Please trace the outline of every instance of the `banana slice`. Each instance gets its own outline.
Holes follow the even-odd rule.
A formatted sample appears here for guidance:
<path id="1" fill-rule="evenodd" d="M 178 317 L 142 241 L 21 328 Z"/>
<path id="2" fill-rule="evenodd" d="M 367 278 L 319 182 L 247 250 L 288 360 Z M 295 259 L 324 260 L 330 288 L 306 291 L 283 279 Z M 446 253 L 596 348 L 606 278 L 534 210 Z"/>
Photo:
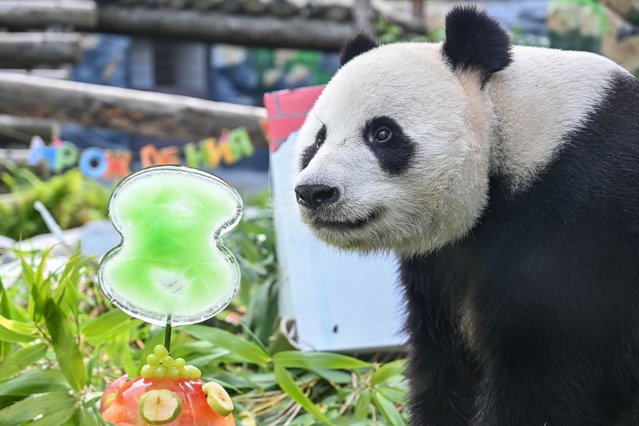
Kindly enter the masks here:
<path id="1" fill-rule="evenodd" d="M 148 424 L 157 425 L 165 424 L 171 422 L 177 418 L 182 409 L 182 403 L 179 397 L 172 391 L 165 389 L 156 389 L 148 392 L 143 395 L 139 402 L 139 412 L 143 420 Z"/>
<path id="2" fill-rule="evenodd" d="M 202 390 L 207 394 L 207 401 L 210 407 L 221 416 L 224 417 L 231 413 L 234 407 L 230 396 L 222 386 L 215 382 L 208 382 L 202 386 Z"/>

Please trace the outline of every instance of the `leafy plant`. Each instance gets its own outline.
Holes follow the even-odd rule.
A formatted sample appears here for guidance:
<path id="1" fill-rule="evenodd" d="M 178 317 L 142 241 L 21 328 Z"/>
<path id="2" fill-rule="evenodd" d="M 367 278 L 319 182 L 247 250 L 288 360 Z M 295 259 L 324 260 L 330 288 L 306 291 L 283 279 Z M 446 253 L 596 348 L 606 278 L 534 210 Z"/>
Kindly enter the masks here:
<path id="1" fill-rule="evenodd" d="M 397 24 L 391 22 L 382 16 L 376 18 L 374 25 L 374 30 L 380 42 L 383 44 L 406 41 L 417 42 L 439 41 L 444 39 L 444 35 L 443 30 L 434 31 L 429 34 L 416 34 L 407 32 L 404 28 Z"/>
<path id="2" fill-rule="evenodd" d="M 286 339 L 278 338 L 277 269 L 272 220 L 268 195 L 264 194 L 246 201 L 246 213 L 239 227 L 225 239 L 225 244 L 234 250 L 241 266 L 243 277 L 241 290 L 229 308 L 208 324 L 216 326 L 196 325 L 176 328 L 173 335 L 172 352 L 174 356 L 185 358 L 202 370 L 204 380 L 215 380 L 227 388 L 234 399 L 238 425 L 282 425 L 301 426 L 321 424 L 348 425 L 406 425 L 404 405 L 406 387 L 403 377 L 404 361 L 399 360 L 388 363 L 370 362 L 339 354 L 299 352 L 282 343 Z M 162 342 L 164 330 L 141 322 L 112 307 L 101 295 L 96 286 L 96 262 L 76 250 L 62 267 L 51 271 L 51 250 L 41 252 L 7 252 L 2 256 L 20 261 L 23 276 L 8 289 L 0 284 L 0 425 L 104 425 L 98 411 L 99 398 L 106 384 L 123 374 L 136 375 L 155 345 Z"/>
<path id="3" fill-rule="evenodd" d="M 34 207 L 34 203 L 37 199 L 42 202 L 51 212 L 63 229 L 80 226 L 92 220 L 105 217 L 108 203 L 109 191 L 97 182 L 84 178 L 79 170 L 71 170 L 61 175 L 54 177 L 47 181 L 42 180 L 27 168 L 19 168 L 14 165 L 6 164 L 7 170 L 0 177 L 1 182 L 9 189 L 10 194 L 3 194 L 0 200 L 0 234 L 15 239 L 25 239 L 38 234 L 47 233 L 48 229 L 41 217 Z"/>

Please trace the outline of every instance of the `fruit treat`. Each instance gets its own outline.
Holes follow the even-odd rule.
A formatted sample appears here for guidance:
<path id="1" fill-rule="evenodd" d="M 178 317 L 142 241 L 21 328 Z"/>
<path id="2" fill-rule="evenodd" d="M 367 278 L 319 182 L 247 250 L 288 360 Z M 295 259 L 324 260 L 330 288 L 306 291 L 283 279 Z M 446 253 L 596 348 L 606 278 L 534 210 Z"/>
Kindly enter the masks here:
<path id="1" fill-rule="evenodd" d="M 109 205 L 109 218 L 122 237 L 122 242 L 103 258 L 98 276 L 102 290 L 112 302 L 130 315 L 158 325 L 180 325 L 200 322 L 211 317 L 226 307 L 238 289 L 240 278 L 238 265 L 232 253 L 220 244 L 219 237 L 239 222 L 242 210 L 242 201 L 237 192 L 223 181 L 207 173 L 180 166 L 159 166 L 145 169 L 124 179 L 113 192 Z"/>
<path id="2" fill-rule="evenodd" d="M 173 359 L 163 345 L 157 345 L 153 353 L 147 357 L 147 364 L 142 368 L 141 376 L 130 380 L 124 375 L 110 384 L 102 395 L 100 406 L 100 412 L 105 420 L 119 426 L 137 426 L 156 425 L 179 426 L 235 426 L 233 414 L 233 404 L 228 394 L 220 384 L 213 382 L 206 383 L 200 379 L 201 373 L 196 367 L 186 364 L 183 358 Z"/>

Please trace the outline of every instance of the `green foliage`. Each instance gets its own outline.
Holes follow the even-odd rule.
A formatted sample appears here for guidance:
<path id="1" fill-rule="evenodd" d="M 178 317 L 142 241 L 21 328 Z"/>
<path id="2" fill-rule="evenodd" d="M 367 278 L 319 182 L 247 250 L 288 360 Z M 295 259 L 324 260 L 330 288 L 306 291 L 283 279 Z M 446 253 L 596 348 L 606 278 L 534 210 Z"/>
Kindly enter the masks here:
<path id="1" fill-rule="evenodd" d="M 393 23 L 382 16 L 379 16 L 374 23 L 374 30 L 380 43 L 384 44 L 404 41 L 419 42 L 438 41 L 443 40 L 444 36 L 443 30 L 435 31 L 429 34 L 414 34 L 406 32 L 406 30 L 399 25 Z"/>
<path id="2" fill-rule="evenodd" d="M 196 325 L 176 328 L 173 332 L 172 356 L 185 358 L 203 371 L 203 380 L 214 380 L 225 386 L 234 399 L 238 425 L 282 425 L 301 426 L 321 424 L 352 425 L 406 425 L 404 406 L 406 387 L 403 377 L 404 361 L 396 361 L 385 364 L 367 362 L 345 355 L 291 351 L 278 331 L 277 290 L 277 269 L 272 218 L 268 194 L 246 200 L 246 213 L 239 227 L 225 239 L 225 244 L 235 252 L 241 266 L 243 276 L 241 290 L 229 308 L 208 324 L 216 326 Z M 50 272 L 49 262 L 50 252 L 7 252 L 0 256 L 17 257 L 22 264 L 22 278 L 10 288 L 0 287 L 0 425 L 105 425 L 98 412 L 99 397 L 106 384 L 123 374 L 136 375 L 155 345 L 162 342 L 163 330 L 129 317 L 109 304 L 97 290 L 95 260 L 83 257 L 78 249 L 69 258 L 65 266 Z"/>
<path id="3" fill-rule="evenodd" d="M 11 194 L 3 194 L 0 200 L 0 234 L 15 239 L 25 239 L 38 234 L 47 233 L 47 228 L 39 213 L 34 209 L 34 202 L 39 200 L 46 206 L 63 229 L 80 226 L 92 220 L 105 217 L 108 203 L 108 190 L 95 181 L 84 178 L 81 172 L 76 169 L 54 177 L 47 181 L 43 181 L 28 169 L 6 164 L 7 171 L 0 175 L 0 181 L 9 190 Z"/>

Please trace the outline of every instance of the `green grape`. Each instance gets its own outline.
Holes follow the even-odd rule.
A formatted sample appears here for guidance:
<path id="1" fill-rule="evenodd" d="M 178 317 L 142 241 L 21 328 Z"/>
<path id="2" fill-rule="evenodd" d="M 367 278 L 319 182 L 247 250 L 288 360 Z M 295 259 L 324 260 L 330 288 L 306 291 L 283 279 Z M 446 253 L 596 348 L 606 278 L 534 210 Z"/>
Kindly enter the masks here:
<path id="1" fill-rule="evenodd" d="M 202 375 L 202 373 L 200 369 L 196 367 L 193 367 L 195 372 L 195 379 L 200 379 Z"/>
<path id="2" fill-rule="evenodd" d="M 184 379 L 188 379 L 189 377 L 188 371 L 184 368 L 186 367 L 180 367 L 182 368 L 178 368 L 178 369 L 180 373 L 180 377 Z"/>
<path id="3" fill-rule="evenodd" d="M 161 365 L 155 368 L 155 377 L 159 378 L 163 378 L 165 377 L 167 373 L 167 368 L 162 365 Z"/>
<path id="4" fill-rule="evenodd" d="M 159 364 L 159 359 L 156 355 L 152 354 L 149 354 L 147 357 L 146 362 L 147 360 L 147 364 L 153 367 L 157 367 Z"/>
<path id="5" fill-rule="evenodd" d="M 157 345 L 156 347 L 155 345 L 154 351 L 155 355 L 160 359 L 162 359 L 167 356 L 169 355 L 168 350 L 162 345 Z"/>
<path id="6" fill-rule="evenodd" d="M 142 378 L 148 379 L 152 377 L 155 371 L 155 368 L 152 366 L 147 364 L 142 367 L 140 374 Z"/>
<path id="7" fill-rule="evenodd" d="M 173 358 L 169 356 L 167 356 L 163 358 L 161 362 L 167 369 L 169 369 L 175 365 L 175 362 Z"/>
<path id="8" fill-rule="evenodd" d="M 179 369 L 175 367 L 170 367 L 168 370 L 168 377 L 172 379 L 176 379 L 180 378 L 181 374 Z"/>
<path id="9" fill-rule="evenodd" d="M 201 376 L 201 371 L 196 367 L 191 365 L 187 365 L 186 367 L 185 365 L 185 370 L 189 376 L 186 378 L 195 380 L 200 378 Z"/>
<path id="10" fill-rule="evenodd" d="M 177 367 L 179 369 L 184 368 L 184 367 L 186 364 L 185 360 L 182 358 L 179 358 L 175 359 L 175 367 Z"/>

